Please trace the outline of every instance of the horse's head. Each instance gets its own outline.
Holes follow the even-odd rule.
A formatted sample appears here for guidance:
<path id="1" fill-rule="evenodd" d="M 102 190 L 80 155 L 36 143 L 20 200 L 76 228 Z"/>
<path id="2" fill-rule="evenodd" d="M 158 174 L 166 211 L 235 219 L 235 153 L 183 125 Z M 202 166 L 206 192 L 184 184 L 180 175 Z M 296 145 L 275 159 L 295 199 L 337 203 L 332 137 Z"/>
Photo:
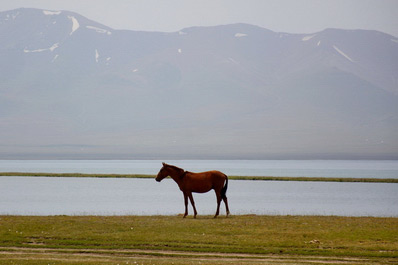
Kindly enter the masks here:
<path id="1" fill-rule="evenodd" d="M 168 166 L 167 164 L 163 162 L 163 166 L 160 170 L 156 178 L 154 179 L 158 182 L 159 182 L 168 176 L 169 176 L 169 171 L 167 166 Z"/>

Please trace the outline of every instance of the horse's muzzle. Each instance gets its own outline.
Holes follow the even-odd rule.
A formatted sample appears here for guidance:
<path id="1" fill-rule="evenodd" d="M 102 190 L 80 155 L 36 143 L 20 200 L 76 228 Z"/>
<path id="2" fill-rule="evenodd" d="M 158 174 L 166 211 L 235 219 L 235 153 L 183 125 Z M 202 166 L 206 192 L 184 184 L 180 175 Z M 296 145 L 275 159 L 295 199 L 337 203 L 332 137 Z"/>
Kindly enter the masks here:
<path id="1" fill-rule="evenodd" d="M 162 181 L 161 180 L 156 178 L 155 180 L 158 182 Z"/>

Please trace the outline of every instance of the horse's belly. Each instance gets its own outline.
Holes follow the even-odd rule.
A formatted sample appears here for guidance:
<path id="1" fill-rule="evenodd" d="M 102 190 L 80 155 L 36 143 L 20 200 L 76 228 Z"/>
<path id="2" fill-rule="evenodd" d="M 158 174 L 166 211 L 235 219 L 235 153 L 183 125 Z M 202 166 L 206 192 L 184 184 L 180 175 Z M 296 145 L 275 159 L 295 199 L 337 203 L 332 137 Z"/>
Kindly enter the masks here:
<path id="1" fill-rule="evenodd" d="M 210 191 L 212 189 L 212 185 L 210 184 L 198 183 L 200 184 L 194 185 L 190 185 L 190 188 L 191 192 L 202 193 L 204 193 Z"/>
<path id="2" fill-rule="evenodd" d="M 213 188 L 209 187 L 211 188 L 205 187 L 207 188 L 197 189 L 199 188 L 193 189 L 192 188 L 192 192 L 199 193 L 205 193 L 211 190 Z"/>

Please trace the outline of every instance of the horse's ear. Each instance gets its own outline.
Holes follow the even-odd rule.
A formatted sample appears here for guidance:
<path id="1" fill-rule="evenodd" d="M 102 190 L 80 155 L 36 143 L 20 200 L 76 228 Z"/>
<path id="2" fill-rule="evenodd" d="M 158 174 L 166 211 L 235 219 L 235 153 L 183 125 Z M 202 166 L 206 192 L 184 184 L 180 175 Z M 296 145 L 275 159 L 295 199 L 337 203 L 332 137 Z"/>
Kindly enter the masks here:
<path id="1" fill-rule="evenodd" d="M 164 162 L 161 163 L 163 164 L 161 165 L 166 166 L 166 163 Z"/>

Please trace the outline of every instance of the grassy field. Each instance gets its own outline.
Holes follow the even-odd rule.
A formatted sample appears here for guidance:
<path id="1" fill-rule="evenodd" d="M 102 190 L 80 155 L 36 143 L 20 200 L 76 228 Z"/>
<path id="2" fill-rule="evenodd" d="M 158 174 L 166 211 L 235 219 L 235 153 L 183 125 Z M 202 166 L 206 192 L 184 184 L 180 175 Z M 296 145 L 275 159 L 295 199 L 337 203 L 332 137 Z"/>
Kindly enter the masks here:
<path id="1" fill-rule="evenodd" d="M 387 264 L 398 263 L 398 218 L 342 217 L 295 216 L 234 216 L 214 219 L 209 216 L 203 216 L 197 219 L 188 218 L 184 219 L 179 216 L 0 216 L 0 264 Z"/>
<path id="2" fill-rule="evenodd" d="M 312 181 L 335 182 L 359 182 L 382 183 L 398 183 L 398 179 L 390 178 L 386 179 L 374 178 L 334 178 L 312 177 L 284 177 L 262 176 L 229 176 L 229 179 L 238 180 L 247 180 L 270 181 Z M 94 174 L 72 173 L 49 173 L 39 172 L 35 173 L 29 172 L 0 172 L 0 176 L 27 176 L 62 177 L 86 177 L 109 178 L 155 178 L 155 175 L 135 174 Z"/>

